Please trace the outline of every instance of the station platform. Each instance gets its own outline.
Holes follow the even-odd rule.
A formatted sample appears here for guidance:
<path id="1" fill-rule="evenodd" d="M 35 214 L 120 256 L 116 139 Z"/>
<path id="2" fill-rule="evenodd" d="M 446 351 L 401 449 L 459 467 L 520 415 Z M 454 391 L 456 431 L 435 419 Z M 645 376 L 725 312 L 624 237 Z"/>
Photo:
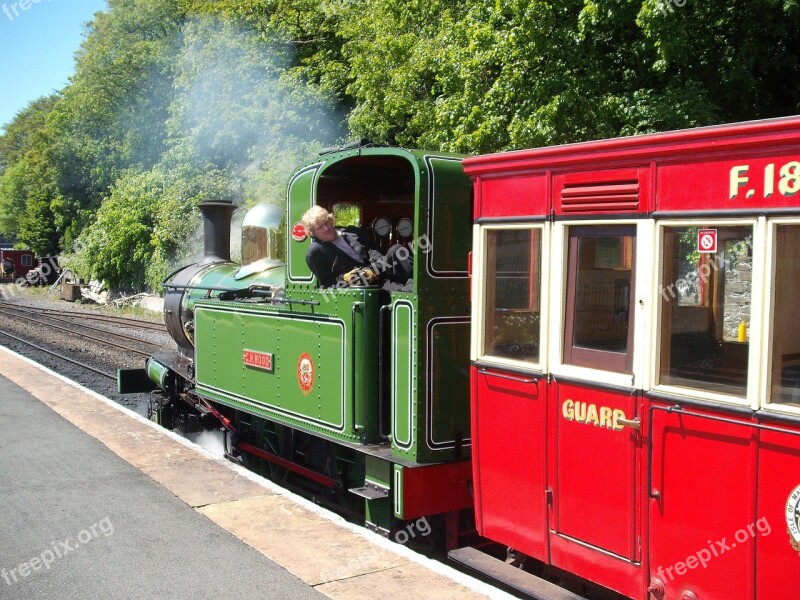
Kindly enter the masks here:
<path id="1" fill-rule="evenodd" d="M 510 599 L 514 597 L 354 525 L 252 473 L 212 454 L 130 411 L 0 346 L 0 599 L 155 598 L 312 598 L 371 599 L 378 597 L 469 600 L 483 598 Z"/>

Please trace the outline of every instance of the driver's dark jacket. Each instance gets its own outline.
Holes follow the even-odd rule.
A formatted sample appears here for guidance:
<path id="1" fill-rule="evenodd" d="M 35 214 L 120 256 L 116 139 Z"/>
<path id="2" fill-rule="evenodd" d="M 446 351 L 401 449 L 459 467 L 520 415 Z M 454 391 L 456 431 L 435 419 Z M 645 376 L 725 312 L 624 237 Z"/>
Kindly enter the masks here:
<path id="1" fill-rule="evenodd" d="M 363 258 L 360 263 L 339 249 L 333 242 L 323 242 L 313 238 L 306 254 L 306 261 L 313 274 L 317 277 L 318 287 L 334 287 L 342 275 L 356 268 L 380 263 L 384 256 L 369 235 L 360 229 L 351 227 L 339 229 L 342 238 Z"/>

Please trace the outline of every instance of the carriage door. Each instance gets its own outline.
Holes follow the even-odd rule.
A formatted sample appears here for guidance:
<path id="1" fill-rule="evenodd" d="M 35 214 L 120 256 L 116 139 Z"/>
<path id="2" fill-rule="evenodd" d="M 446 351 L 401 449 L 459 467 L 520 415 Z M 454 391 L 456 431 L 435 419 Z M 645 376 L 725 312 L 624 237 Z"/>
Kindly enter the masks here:
<path id="1" fill-rule="evenodd" d="M 542 226 L 504 224 L 482 227 L 479 236 L 475 303 L 478 317 L 473 324 L 477 358 L 472 371 L 472 418 L 474 486 L 476 521 L 481 534 L 543 561 L 548 560 L 548 537 L 545 469 L 546 409 L 547 386 L 541 371 L 541 316 L 542 312 L 541 283 Z"/>
<path id="2" fill-rule="evenodd" d="M 634 317 L 635 227 L 631 226 L 571 226 L 566 229 L 566 281 L 564 286 L 563 347 L 562 363 L 555 371 L 555 401 L 551 405 L 553 467 L 551 481 L 554 498 L 552 551 L 554 564 L 574 565 L 574 560 L 613 560 L 617 569 L 640 559 L 637 503 L 635 496 L 638 469 L 639 415 L 639 395 L 632 386 Z"/>

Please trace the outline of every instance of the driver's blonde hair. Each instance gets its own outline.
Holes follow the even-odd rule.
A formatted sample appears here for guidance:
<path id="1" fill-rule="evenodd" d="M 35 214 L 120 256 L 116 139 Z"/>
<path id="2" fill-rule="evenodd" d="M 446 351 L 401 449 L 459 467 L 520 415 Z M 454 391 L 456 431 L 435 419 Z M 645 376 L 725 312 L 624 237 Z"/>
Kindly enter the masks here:
<path id="1" fill-rule="evenodd" d="M 315 205 L 304 213 L 301 219 L 302 224 L 304 225 L 309 234 L 313 235 L 313 230 L 329 220 L 334 220 L 334 215 L 328 212 L 323 206 Z"/>

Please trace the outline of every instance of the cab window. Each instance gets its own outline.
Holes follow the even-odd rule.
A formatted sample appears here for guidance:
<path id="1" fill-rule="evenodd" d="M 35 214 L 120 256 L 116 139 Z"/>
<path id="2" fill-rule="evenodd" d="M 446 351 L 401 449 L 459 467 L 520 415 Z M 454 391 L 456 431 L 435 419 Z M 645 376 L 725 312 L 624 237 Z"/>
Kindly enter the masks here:
<path id="1" fill-rule="evenodd" d="M 333 205 L 332 211 L 337 227 L 346 227 L 350 226 L 357 227 L 361 225 L 361 209 L 360 205 L 352 203 L 337 203 Z"/>
<path id="2" fill-rule="evenodd" d="M 747 379 L 752 290 L 752 226 L 716 226 L 710 224 L 705 226 L 665 227 L 663 239 L 663 268 L 660 288 L 661 324 L 659 383 L 693 388 L 714 392 L 744 396 L 747 388 Z"/>

